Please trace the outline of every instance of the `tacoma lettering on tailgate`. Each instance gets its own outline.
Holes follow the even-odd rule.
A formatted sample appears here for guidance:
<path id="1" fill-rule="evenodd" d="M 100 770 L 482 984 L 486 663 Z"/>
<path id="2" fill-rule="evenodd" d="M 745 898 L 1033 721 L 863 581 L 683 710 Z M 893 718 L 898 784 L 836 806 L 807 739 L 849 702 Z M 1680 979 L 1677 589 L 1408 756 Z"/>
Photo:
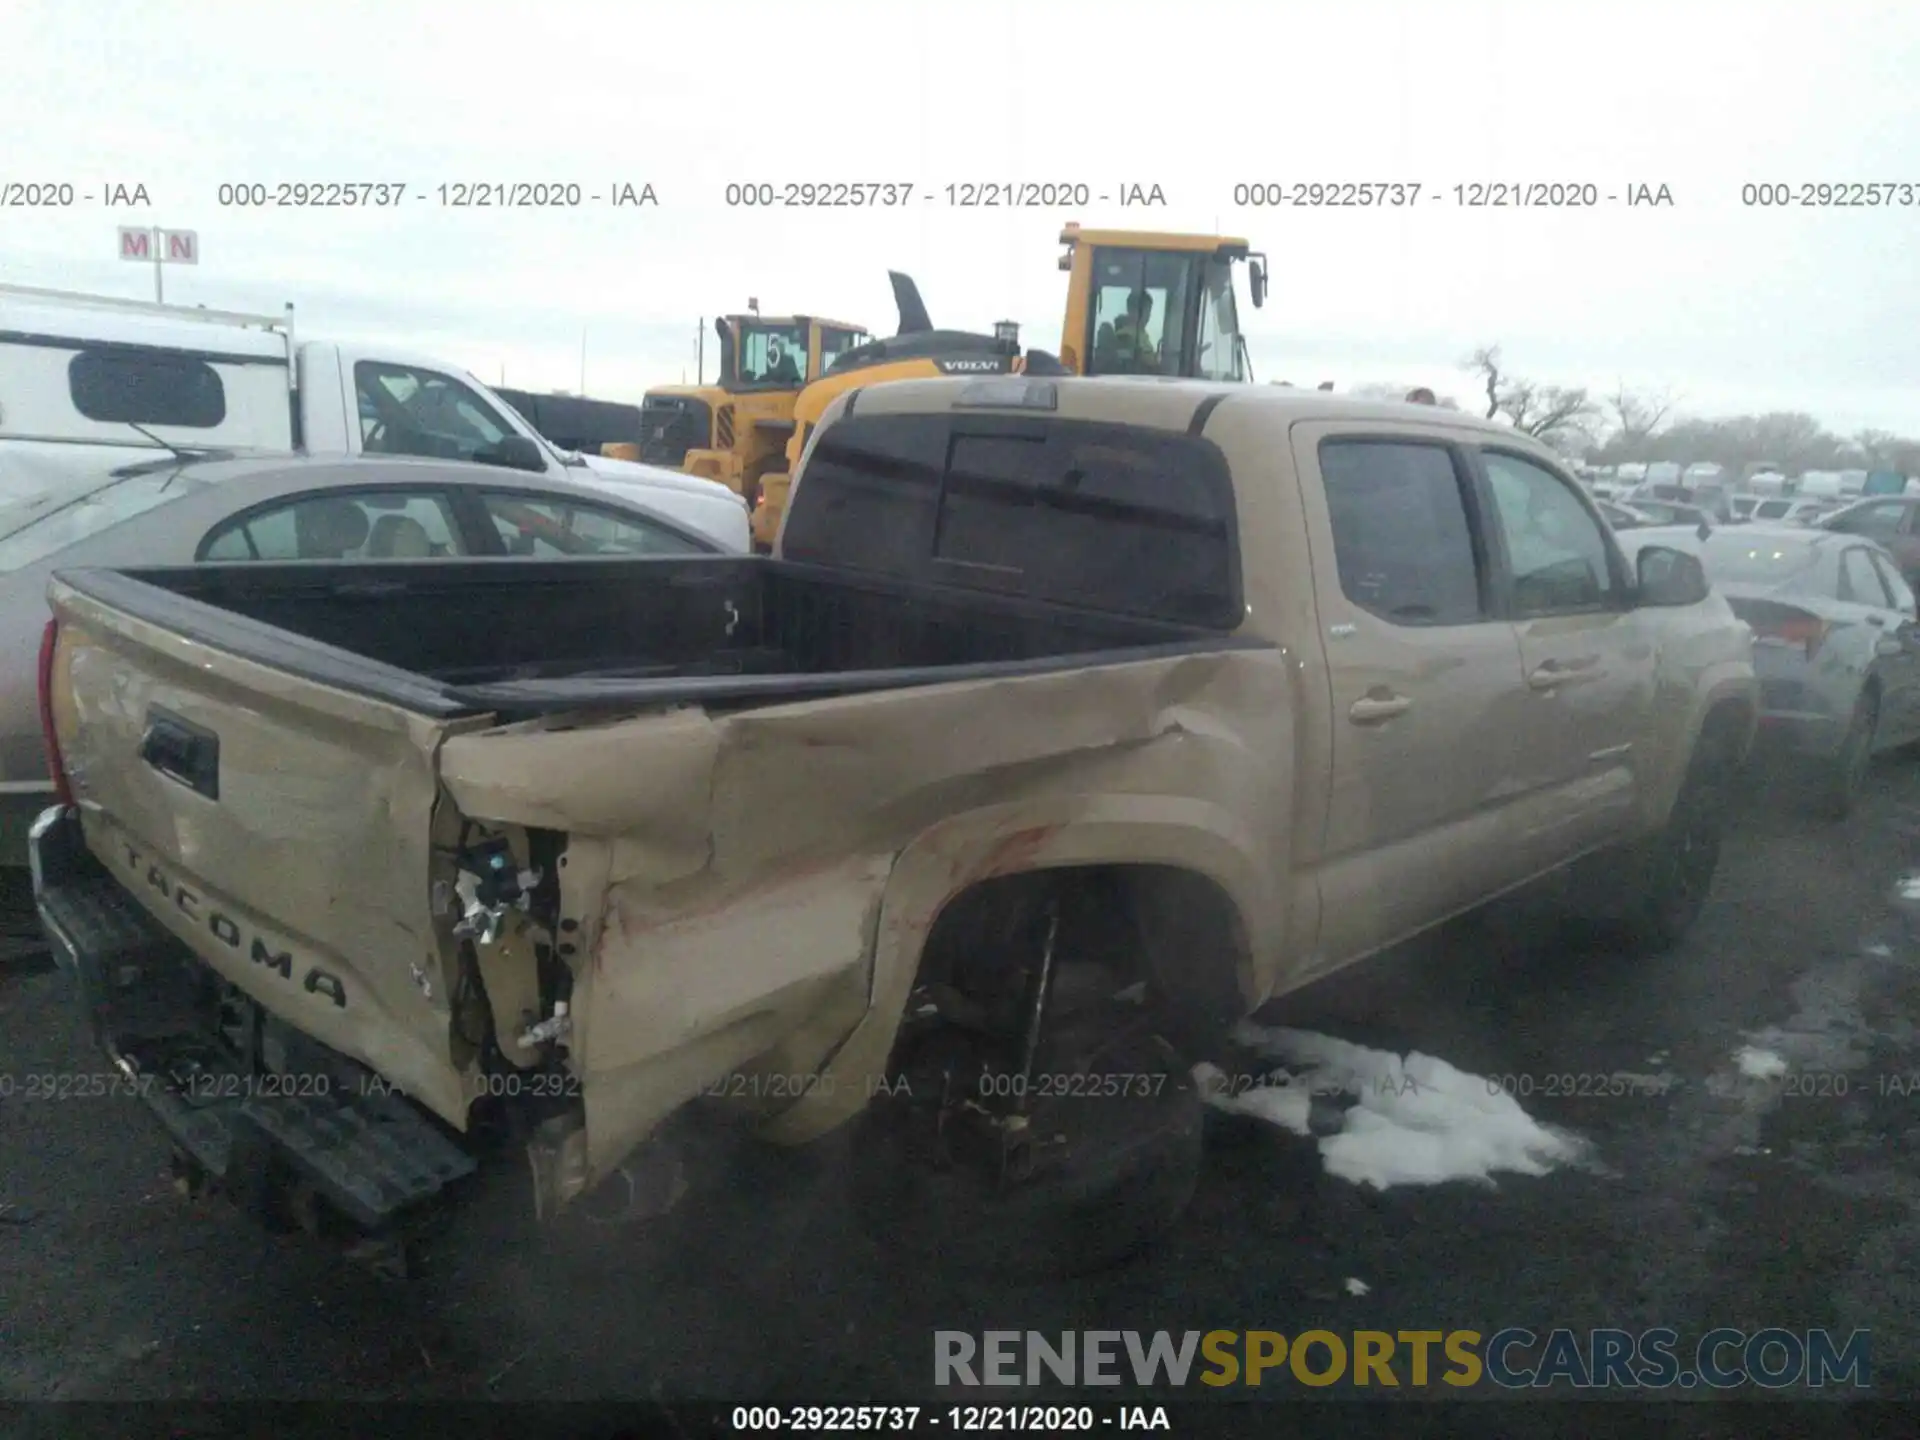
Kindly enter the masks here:
<path id="1" fill-rule="evenodd" d="M 147 886 L 229 949 L 248 955 L 251 961 L 292 983 L 296 964 L 291 952 L 271 947 L 262 937 L 246 930 L 231 917 L 216 909 L 202 909 L 202 898 L 189 887 L 170 877 L 158 864 L 142 854 L 133 844 L 121 844 L 132 872 L 144 878 Z M 327 994 L 339 1009 L 347 1006 L 345 987 L 336 975 L 318 966 L 303 966 L 299 983 L 308 994 Z"/>

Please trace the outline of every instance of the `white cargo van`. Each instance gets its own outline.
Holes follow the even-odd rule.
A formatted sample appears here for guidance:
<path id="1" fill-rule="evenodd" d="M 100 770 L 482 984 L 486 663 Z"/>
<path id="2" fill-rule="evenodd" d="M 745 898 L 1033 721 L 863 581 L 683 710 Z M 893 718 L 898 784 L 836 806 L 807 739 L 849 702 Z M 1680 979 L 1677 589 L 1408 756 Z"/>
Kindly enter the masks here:
<path id="1" fill-rule="evenodd" d="M 295 338 L 292 305 L 281 316 L 245 314 L 0 285 L 0 503 L 30 496 L 77 469 L 95 473 L 149 457 L 157 450 L 417 455 L 494 465 L 643 493 L 660 510 L 741 553 L 751 548 L 746 503 L 723 484 L 666 468 L 561 451 L 541 438 L 520 415 L 471 375 L 442 361 L 393 349 Z"/>

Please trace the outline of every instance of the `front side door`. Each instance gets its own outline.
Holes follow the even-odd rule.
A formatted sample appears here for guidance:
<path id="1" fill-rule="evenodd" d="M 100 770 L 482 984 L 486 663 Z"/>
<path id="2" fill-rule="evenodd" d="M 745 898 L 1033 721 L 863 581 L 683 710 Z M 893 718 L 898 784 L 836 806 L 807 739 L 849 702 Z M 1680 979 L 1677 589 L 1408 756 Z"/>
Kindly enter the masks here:
<path id="1" fill-rule="evenodd" d="M 502 443 L 524 432 L 511 417 L 456 374 L 415 364 L 341 351 L 341 365 L 352 414 L 349 418 L 349 446 L 355 453 L 412 456 L 503 466 L 510 464 Z"/>
<path id="2" fill-rule="evenodd" d="M 1866 623 L 1875 631 L 1872 668 L 1881 685 L 1880 742 L 1885 746 L 1913 736 L 1916 728 L 1916 686 L 1920 686 L 1920 653 L 1916 653 L 1912 611 L 1908 603 L 1912 594 L 1887 560 L 1870 546 L 1855 546 L 1842 553 L 1840 567 L 1842 599 L 1866 608 Z"/>
<path id="3" fill-rule="evenodd" d="M 1526 694 L 1513 629 L 1492 607 L 1469 470 L 1455 446 L 1415 433 L 1358 435 L 1315 423 L 1294 427 L 1293 442 L 1313 552 L 1312 578 L 1331 688 L 1334 765 L 1320 872 L 1322 929 L 1313 969 L 1325 970 L 1393 942 L 1471 905 L 1503 883 L 1508 861 L 1497 841 L 1502 808 L 1512 800 L 1502 735 Z"/>
<path id="4" fill-rule="evenodd" d="M 1511 840 L 1529 854 L 1529 871 L 1539 871 L 1616 837 L 1631 820 L 1644 726 L 1652 713 L 1656 658 L 1651 625 L 1633 609 L 1625 564 L 1603 525 L 1579 495 L 1576 483 L 1535 458 L 1492 446 L 1482 446 L 1476 456 L 1507 608 L 1521 653 L 1529 699 L 1510 738 L 1513 765 L 1530 795 Z"/>

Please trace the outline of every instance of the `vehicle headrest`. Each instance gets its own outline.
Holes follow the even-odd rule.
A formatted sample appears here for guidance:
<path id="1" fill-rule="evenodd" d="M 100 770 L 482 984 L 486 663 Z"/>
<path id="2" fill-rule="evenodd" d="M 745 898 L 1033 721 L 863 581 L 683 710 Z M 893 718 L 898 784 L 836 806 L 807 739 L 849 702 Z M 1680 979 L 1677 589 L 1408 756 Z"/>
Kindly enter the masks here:
<path id="1" fill-rule="evenodd" d="M 365 512 L 358 504 L 343 498 L 330 498 L 306 503 L 295 511 L 302 554 L 312 551 L 336 555 L 360 546 L 367 540 L 370 527 Z"/>
<path id="2" fill-rule="evenodd" d="M 420 522 L 408 516 L 390 514 L 382 516 L 374 523 L 368 548 L 370 558 L 418 558 L 432 555 L 430 535 Z"/>

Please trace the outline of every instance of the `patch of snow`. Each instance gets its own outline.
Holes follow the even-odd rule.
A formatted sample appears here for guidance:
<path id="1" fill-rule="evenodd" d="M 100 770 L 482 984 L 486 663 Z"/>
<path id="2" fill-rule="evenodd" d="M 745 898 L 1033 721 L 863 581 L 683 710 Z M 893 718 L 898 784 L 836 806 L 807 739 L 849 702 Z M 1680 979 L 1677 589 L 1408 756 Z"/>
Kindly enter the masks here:
<path id="1" fill-rule="evenodd" d="M 1208 1103 L 1227 1113 L 1239 1114 L 1264 1121 L 1303 1137 L 1310 1133 L 1311 1094 L 1307 1088 L 1281 1083 L 1259 1085 L 1243 1091 L 1234 1091 L 1223 1072 L 1209 1063 L 1201 1062 L 1193 1070 L 1196 1087 Z"/>
<path id="2" fill-rule="evenodd" d="M 1202 1092 L 1217 1107 L 1265 1119 L 1306 1136 L 1311 1095 L 1335 1092 L 1354 1097 L 1338 1132 L 1321 1136 L 1318 1147 L 1328 1174 L 1383 1190 L 1395 1185 L 1438 1184 L 1459 1178 L 1491 1184 L 1494 1172 L 1504 1171 L 1537 1176 L 1586 1158 L 1588 1145 L 1577 1137 L 1536 1122 L 1497 1083 L 1461 1071 L 1442 1060 L 1416 1052 L 1403 1057 L 1312 1032 L 1244 1024 L 1235 1035 L 1241 1045 L 1287 1066 L 1287 1083 L 1257 1088 L 1235 1096 L 1202 1083 Z"/>
<path id="3" fill-rule="evenodd" d="M 1772 1079 L 1786 1074 L 1789 1067 L 1784 1059 L 1771 1051 L 1747 1045 L 1737 1052 L 1734 1058 L 1740 1074 L 1750 1079 Z"/>
<path id="4" fill-rule="evenodd" d="M 1357 1297 L 1364 1296 L 1369 1293 L 1370 1287 L 1364 1282 L 1356 1278 L 1348 1277 L 1343 1284 L 1348 1294 Z"/>
<path id="5" fill-rule="evenodd" d="M 1877 958 L 1892 958 L 1894 952 L 1890 946 L 1882 942 L 1876 942 L 1864 946 L 1863 954 Z"/>

